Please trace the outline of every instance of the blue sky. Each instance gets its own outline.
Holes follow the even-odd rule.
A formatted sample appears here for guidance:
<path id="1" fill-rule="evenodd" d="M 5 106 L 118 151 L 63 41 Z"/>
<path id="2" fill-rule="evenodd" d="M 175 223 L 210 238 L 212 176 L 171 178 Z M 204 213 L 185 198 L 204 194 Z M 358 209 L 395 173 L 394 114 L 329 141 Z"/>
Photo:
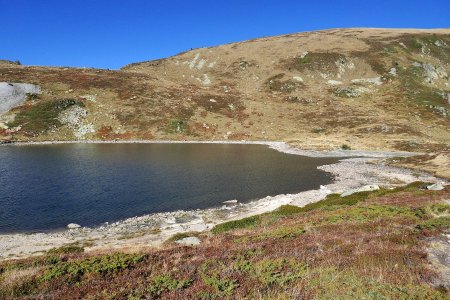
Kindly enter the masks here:
<path id="1" fill-rule="evenodd" d="M 188 0 L 56 0 L 0 0 L 0 59 L 19 60 L 24 64 L 31 65 L 94 67 L 116 69 L 129 63 L 166 57 L 193 48 L 216 45 L 259 37 L 322 29 L 349 27 L 424 28 L 450 28 L 450 0 L 404 1 L 386 0 L 366 1 L 344 1 L 340 0 L 326 1 L 274 1 L 261 0 L 257 1 L 233 0 L 224 1 Z"/>

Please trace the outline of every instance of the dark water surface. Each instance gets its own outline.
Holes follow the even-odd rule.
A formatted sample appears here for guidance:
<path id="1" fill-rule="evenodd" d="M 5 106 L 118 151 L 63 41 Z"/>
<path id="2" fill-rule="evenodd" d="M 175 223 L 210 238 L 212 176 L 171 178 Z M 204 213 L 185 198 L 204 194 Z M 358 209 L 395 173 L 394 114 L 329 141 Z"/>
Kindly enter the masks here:
<path id="1" fill-rule="evenodd" d="M 0 233 L 50 230 L 62 228 L 69 223 L 77 223 L 83 226 L 91 226 L 149 213 L 208 208 L 221 205 L 223 201 L 236 199 L 242 202 L 284 193 L 293 193 L 316 188 L 331 181 L 329 174 L 315 168 L 320 165 L 336 162 L 336 158 L 314 158 L 285 154 L 261 145 L 217 144 L 69 144 L 63 145 L 0 146 Z"/>

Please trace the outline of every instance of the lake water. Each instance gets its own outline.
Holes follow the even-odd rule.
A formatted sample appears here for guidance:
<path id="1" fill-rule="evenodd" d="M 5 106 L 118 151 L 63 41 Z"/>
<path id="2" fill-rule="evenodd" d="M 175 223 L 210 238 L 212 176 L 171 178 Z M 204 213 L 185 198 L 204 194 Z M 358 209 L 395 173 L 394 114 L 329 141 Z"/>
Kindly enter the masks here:
<path id="1" fill-rule="evenodd" d="M 85 226 L 94 226 L 130 217 L 159 212 L 199 209 L 220 206 L 223 201 L 236 199 L 242 202 L 284 193 L 295 193 L 306 190 L 319 188 L 319 184 L 328 184 L 332 179 L 328 173 L 318 170 L 317 166 L 336 162 L 337 158 L 312 158 L 281 153 L 263 145 L 221 144 L 67 144 L 61 145 L 0 146 L 0 233 L 45 231 L 63 228 L 69 223 L 76 223 Z"/>

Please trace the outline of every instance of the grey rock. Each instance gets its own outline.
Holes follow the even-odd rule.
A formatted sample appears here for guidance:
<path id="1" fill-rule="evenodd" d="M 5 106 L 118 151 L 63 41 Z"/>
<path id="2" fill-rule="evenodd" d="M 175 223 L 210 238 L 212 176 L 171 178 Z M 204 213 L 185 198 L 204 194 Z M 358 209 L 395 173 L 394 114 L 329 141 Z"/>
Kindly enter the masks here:
<path id="1" fill-rule="evenodd" d="M 67 228 L 70 229 L 76 229 L 82 227 L 78 224 L 74 223 L 71 223 L 67 225 Z"/>
<path id="2" fill-rule="evenodd" d="M 348 190 L 342 193 L 341 196 L 342 197 L 348 196 L 355 193 L 369 191 L 379 190 L 379 186 L 377 185 L 366 185 L 359 188 L 353 189 Z"/>
<path id="3" fill-rule="evenodd" d="M 444 188 L 444 186 L 442 184 L 436 183 L 435 184 L 427 186 L 427 190 L 436 190 L 434 191 L 443 190 Z"/>
<path id="4" fill-rule="evenodd" d="M 201 242 L 201 240 L 199 238 L 195 237 L 188 237 L 175 241 L 175 243 L 191 246 L 199 245 Z"/>

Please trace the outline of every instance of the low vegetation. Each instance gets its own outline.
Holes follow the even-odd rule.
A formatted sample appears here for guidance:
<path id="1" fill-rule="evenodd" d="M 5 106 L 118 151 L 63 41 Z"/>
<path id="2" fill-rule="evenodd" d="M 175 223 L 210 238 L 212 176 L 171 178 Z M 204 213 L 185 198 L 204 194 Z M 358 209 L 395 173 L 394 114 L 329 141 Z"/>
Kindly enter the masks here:
<path id="1" fill-rule="evenodd" d="M 439 284 L 441 274 L 428 262 L 426 253 L 427 241 L 450 229 L 450 205 L 442 201 L 450 196 L 450 188 L 439 191 L 423 190 L 424 183 L 417 182 L 404 187 L 352 194 L 345 197 L 335 194 L 329 195 L 325 200 L 302 207 L 286 205 L 272 212 L 218 225 L 209 233 L 189 233 L 173 236 L 172 241 L 188 236 L 201 236 L 203 244 L 193 247 L 176 245 L 168 242 L 161 250 L 143 250 L 139 253 L 84 253 L 76 245 L 60 248 L 40 257 L 0 263 L 0 299 L 31 299 L 40 298 L 67 299 L 296 299 L 448 299 L 448 286 Z"/>
<path id="2" fill-rule="evenodd" d="M 38 102 L 37 104 L 28 106 L 20 110 L 16 115 L 14 121 L 8 124 L 9 127 L 15 127 L 20 126 L 22 131 L 28 134 L 33 135 L 45 132 L 52 128 L 58 127 L 62 125 L 58 119 L 58 116 L 61 112 L 70 107 L 76 105 L 84 107 L 84 103 L 80 100 L 67 98 L 67 99 L 54 100 Z"/>

